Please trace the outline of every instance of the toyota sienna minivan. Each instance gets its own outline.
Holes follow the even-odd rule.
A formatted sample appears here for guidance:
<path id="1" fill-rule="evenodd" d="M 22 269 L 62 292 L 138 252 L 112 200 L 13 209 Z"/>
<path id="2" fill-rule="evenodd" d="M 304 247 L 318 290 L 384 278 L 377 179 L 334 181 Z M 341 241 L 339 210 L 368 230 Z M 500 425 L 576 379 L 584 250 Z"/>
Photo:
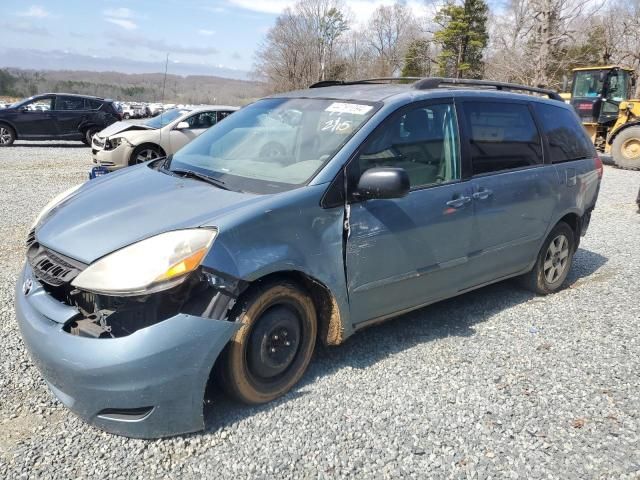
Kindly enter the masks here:
<path id="1" fill-rule="evenodd" d="M 238 111 L 173 154 L 90 181 L 55 198 L 38 216 L 27 238 L 27 258 L 16 288 L 16 313 L 22 336 L 33 360 L 55 396 L 84 420 L 105 430 L 130 437 L 157 437 L 202 430 L 205 389 L 211 377 L 229 394 L 248 405 L 268 402 L 290 391 L 306 370 L 317 342 L 335 346 L 369 324 L 514 276 L 540 295 L 562 288 L 581 237 L 585 234 L 598 194 L 603 167 L 575 112 L 554 92 L 509 84 L 432 78 L 405 85 L 381 81 L 323 82 L 306 90 L 266 97 Z"/>

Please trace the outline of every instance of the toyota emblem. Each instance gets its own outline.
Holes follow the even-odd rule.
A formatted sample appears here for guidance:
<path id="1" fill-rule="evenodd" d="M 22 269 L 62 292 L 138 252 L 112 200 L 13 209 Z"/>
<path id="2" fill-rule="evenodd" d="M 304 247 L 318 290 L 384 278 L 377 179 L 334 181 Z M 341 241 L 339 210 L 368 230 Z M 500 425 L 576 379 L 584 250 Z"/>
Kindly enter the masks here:
<path id="1" fill-rule="evenodd" d="M 22 288 L 24 295 L 28 295 L 31 290 L 33 286 L 33 283 L 31 279 L 29 278 L 28 278 L 24 281 L 23 286 L 23 288 Z"/>

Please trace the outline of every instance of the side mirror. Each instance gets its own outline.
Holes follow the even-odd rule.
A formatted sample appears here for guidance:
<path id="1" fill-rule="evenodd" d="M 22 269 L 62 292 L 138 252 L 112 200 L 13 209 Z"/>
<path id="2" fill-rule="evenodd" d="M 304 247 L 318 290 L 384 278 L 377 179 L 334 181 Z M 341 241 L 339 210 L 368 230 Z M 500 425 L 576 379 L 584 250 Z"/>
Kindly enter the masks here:
<path id="1" fill-rule="evenodd" d="M 177 124 L 175 128 L 177 129 L 175 130 L 180 130 L 189 129 L 190 127 L 189 123 L 185 121 L 182 121 Z"/>
<path id="2" fill-rule="evenodd" d="M 410 181 L 407 172 L 401 168 L 372 168 L 364 172 L 360 178 L 357 188 L 357 197 L 361 199 L 388 199 L 401 198 L 407 195 L 410 189 Z"/>

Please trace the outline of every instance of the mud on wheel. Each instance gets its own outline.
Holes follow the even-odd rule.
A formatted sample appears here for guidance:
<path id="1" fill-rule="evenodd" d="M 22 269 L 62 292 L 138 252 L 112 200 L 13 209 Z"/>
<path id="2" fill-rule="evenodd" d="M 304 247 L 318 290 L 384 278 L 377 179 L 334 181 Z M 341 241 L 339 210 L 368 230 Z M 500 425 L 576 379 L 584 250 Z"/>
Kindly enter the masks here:
<path id="1" fill-rule="evenodd" d="M 234 308 L 230 320 L 240 322 L 242 325 L 225 349 L 218 364 L 218 377 L 224 390 L 232 396 L 248 404 L 258 404 L 268 402 L 286 393 L 301 378 L 309 363 L 314 349 L 317 330 L 316 310 L 308 292 L 288 280 L 257 285 L 249 289 Z"/>

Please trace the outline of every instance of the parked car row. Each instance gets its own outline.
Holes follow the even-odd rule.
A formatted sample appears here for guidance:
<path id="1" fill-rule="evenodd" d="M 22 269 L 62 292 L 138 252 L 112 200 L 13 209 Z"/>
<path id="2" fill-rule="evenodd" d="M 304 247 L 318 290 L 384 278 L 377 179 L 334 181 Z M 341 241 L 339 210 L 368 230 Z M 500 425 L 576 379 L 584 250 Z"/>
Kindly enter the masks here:
<path id="1" fill-rule="evenodd" d="M 143 123 L 135 124 L 127 122 L 120 122 L 113 124 L 94 136 L 92 143 L 92 156 L 94 164 L 106 167 L 109 171 L 152 160 L 159 157 L 170 155 L 238 109 L 232 106 L 211 106 L 207 107 L 174 109 L 147 120 Z"/>
<path id="2" fill-rule="evenodd" d="M 158 104 L 125 104 L 98 97 L 58 93 L 51 93 L 30 97 L 0 110 L 0 146 L 10 146 L 17 140 L 79 140 L 93 147 L 92 152 L 95 164 L 102 161 L 105 166 L 114 169 L 136 162 L 135 158 L 148 160 L 172 153 L 209 127 L 214 125 L 237 108 L 232 106 L 206 107 L 179 106 Z M 150 116 L 155 117 L 141 124 L 123 122 L 107 131 L 92 145 L 94 135 L 119 121 Z"/>

